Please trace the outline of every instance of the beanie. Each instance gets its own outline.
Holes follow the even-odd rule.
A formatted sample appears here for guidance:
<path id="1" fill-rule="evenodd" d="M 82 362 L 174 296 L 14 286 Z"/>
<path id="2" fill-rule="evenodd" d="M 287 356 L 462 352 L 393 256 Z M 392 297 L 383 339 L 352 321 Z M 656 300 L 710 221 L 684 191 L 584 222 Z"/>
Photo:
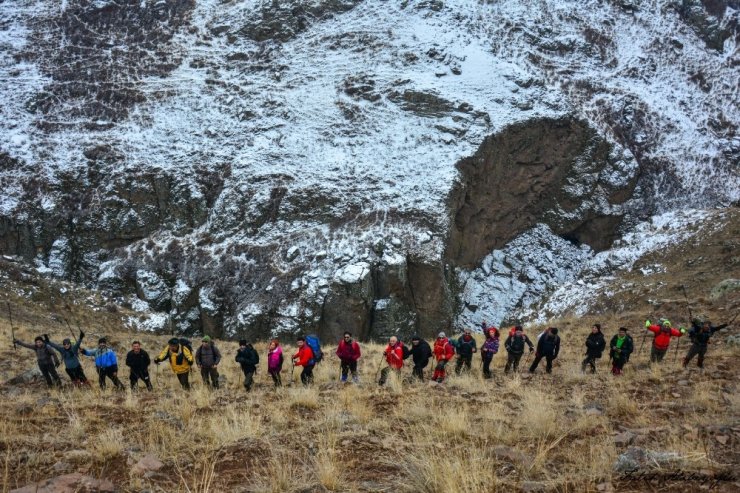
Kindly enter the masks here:
<path id="1" fill-rule="evenodd" d="M 66 338 L 62 341 L 63 345 L 67 344 L 71 344 L 71 340 L 68 338 Z"/>
<path id="2" fill-rule="evenodd" d="M 243 339 L 239 340 L 239 345 L 241 346 L 245 346 L 247 345 L 247 341 L 246 339 Z"/>
<path id="3" fill-rule="evenodd" d="M 179 345 L 179 339 L 175 338 L 171 338 L 168 342 L 169 345 Z"/>
<path id="4" fill-rule="evenodd" d="M 105 337 L 101 337 L 100 339 L 99 337 L 98 344 L 106 344 L 107 342 L 106 338 Z"/>

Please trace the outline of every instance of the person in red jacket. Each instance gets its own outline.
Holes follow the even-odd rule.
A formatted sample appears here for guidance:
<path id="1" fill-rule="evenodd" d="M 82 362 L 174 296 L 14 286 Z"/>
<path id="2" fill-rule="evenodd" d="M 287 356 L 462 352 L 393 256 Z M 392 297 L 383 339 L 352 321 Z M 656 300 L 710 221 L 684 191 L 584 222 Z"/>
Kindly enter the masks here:
<path id="1" fill-rule="evenodd" d="M 389 343 L 384 350 L 384 355 L 388 366 L 382 369 L 379 381 L 379 385 L 384 385 L 391 370 L 396 371 L 398 374 L 403 366 L 403 343 L 400 342 L 396 336 L 391 336 L 389 339 Z"/>
<path id="2" fill-rule="evenodd" d="M 295 366 L 302 366 L 303 368 L 300 377 L 304 386 L 307 386 L 313 382 L 313 369 L 315 365 L 313 361 L 314 355 L 312 349 L 305 343 L 305 339 L 302 337 L 298 337 L 296 341 L 298 349 L 296 353 L 292 358 Z"/>
<path id="3" fill-rule="evenodd" d="M 346 382 L 350 371 L 352 374 L 352 380 L 354 383 L 358 383 L 357 363 L 361 355 L 360 347 L 358 343 L 352 339 L 352 335 L 349 331 L 343 333 L 343 338 L 339 343 L 335 354 L 340 358 L 341 378 L 341 382 Z"/>
<path id="4" fill-rule="evenodd" d="M 434 344 L 433 352 L 437 361 L 437 365 L 434 370 L 433 379 L 439 383 L 441 383 L 445 380 L 446 372 L 445 367 L 454 356 L 455 352 L 453 347 L 450 343 L 444 332 L 440 332 Z"/>
<path id="5" fill-rule="evenodd" d="M 670 341 L 672 337 L 682 337 L 686 332 L 686 330 L 682 328 L 679 330 L 672 328 L 670 321 L 664 319 L 661 324 L 651 324 L 650 320 L 646 320 L 645 326 L 647 330 L 655 334 L 651 350 L 651 363 L 658 363 L 662 361 L 669 348 Z"/>

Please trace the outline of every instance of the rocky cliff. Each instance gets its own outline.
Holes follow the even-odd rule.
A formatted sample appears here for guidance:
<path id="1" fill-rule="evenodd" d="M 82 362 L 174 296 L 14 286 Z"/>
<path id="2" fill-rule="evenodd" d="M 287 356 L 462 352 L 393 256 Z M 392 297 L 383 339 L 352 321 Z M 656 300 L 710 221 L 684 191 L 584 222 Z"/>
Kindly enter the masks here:
<path id="1" fill-rule="evenodd" d="M 740 77 L 737 7 L 723 2 L 587 2 L 460 2 L 135 0 L 137 1 L 24 1 L 0 3 L 0 181 L 4 191 L 0 209 L 0 251 L 35 264 L 40 271 L 100 289 L 110 299 L 133 307 L 145 315 L 130 322 L 140 328 L 231 336 L 315 330 L 330 338 L 349 328 L 364 338 L 419 331 L 427 335 L 456 325 L 516 318 L 561 284 L 576 281 L 584 263 L 609 250 L 652 216 L 687 207 L 725 207 L 740 200 L 737 81 Z"/>

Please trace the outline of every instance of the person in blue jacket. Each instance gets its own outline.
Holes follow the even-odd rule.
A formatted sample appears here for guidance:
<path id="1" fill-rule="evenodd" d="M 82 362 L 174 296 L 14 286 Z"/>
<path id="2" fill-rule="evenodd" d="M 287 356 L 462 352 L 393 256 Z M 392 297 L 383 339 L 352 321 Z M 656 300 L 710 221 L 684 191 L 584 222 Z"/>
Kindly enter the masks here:
<path id="1" fill-rule="evenodd" d="M 60 345 L 50 341 L 48 335 L 44 334 L 46 344 L 58 351 L 65 365 L 66 372 L 69 376 L 73 384 L 77 387 L 84 385 L 89 386 L 90 384 L 82 368 L 78 355 L 81 343 L 85 335 L 81 330 L 78 339 L 73 345 L 69 338 L 65 338 Z"/>
<path id="2" fill-rule="evenodd" d="M 100 338 L 98 342 L 98 348 L 93 350 L 81 349 L 83 355 L 94 357 L 96 367 L 99 377 L 99 383 L 101 390 L 106 388 L 106 378 L 110 379 L 118 390 L 125 390 L 124 386 L 120 381 L 117 376 L 118 367 L 116 354 L 112 348 L 108 347 L 106 338 Z"/>

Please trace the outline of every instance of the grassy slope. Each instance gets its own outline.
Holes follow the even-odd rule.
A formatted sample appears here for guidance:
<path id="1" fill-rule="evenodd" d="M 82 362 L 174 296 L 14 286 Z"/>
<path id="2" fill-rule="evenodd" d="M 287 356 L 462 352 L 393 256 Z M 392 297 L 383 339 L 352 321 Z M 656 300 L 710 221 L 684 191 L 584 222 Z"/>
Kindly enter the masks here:
<path id="1" fill-rule="evenodd" d="M 604 316 L 553 321 L 562 328 L 563 350 L 553 376 L 503 376 L 504 354 L 494 358 L 494 381 L 481 381 L 476 358 L 474 375 L 452 377 L 446 385 L 408 385 L 394 380 L 383 390 L 372 384 L 383 347 L 365 343 L 361 386 L 342 386 L 336 382 L 338 362 L 332 357 L 317 370 L 317 386 L 308 390 L 296 385 L 273 392 L 262 361 L 255 391 L 247 396 L 239 384 L 239 370 L 233 360 L 236 343 L 218 342 L 226 357 L 221 369 L 228 379 L 225 388 L 212 394 L 199 385 L 188 395 L 180 391 L 171 372 L 164 366 L 152 371 L 156 392 L 139 394 L 91 391 L 49 392 L 41 385 L 0 388 L 0 451 L 3 491 L 74 470 L 112 480 L 122 491 L 407 491 L 412 492 L 499 491 L 544 488 L 560 491 L 595 491 L 609 482 L 619 491 L 646 491 L 646 483 L 621 481 L 611 466 L 627 445 L 615 445 L 614 434 L 627 428 L 636 434 L 634 446 L 680 454 L 681 463 L 657 471 L 681 469 L 706 475 L 737 468 L 740 463 L 740 401 L 737 390 L 739 349 L 724 344 L 725 335 L 716 336 L 710 348 L 705 372 L 680 369 L 672 349 L 664 366 L 648 368 L 647 349 L 632 359 L 623 378 L 611 378 L 604 359 L 596 376 L 579 374 L 582 344 L 590 324 L 598 320 L 606 325 L 608 338 L 618 324 L 638 328 L 646 313 L 660 312 L 682 323 L 684 305 L 680 284 L 685 284 L 692 298 L 692 310 L 713 316 L 717 324 L 738 311 L 738 293 L 712 300 L 708 291 L 720 280 L 737 275 L 738 213 L 727 214 L 719 232 L 697 237 L 701 249 L 689 242 L 642 260 L 646 265 L 661 262 L 668 272 L 643 279 L 636 270 L 616 280 L 637 285 L 603 300 Z M 15 311 L 17 335 L 26 340 L 43 331 L 60 340 L 69 332 L 49 314 L 73 315 L 91 333 L 113 334 L 120 358 L 132 340 L 139 337 L 150 354 L 163 346 L 167 337 L 127 333 L 120 330 L 122 311 L 92 311 L 72 301 L 63 302 L 57 284 L 29 277 L 11 264 L 3 264 L 3 301 L 9 299 Z M 5 344 L 0 350 L 0 382 L 36 365 L 30 351 Z M 165 463 L 164 469 L 147 477 L 130 475 L 131 466 L 145 453 L 153 453 Z M 697 482 L 671 481 L 661 491 L 697 491 Z M 9 342 L 11 330 L 5 318 L 0 319 L 0 338 Z M 740 483 L 721 482 L 715 491 L 737 491 Z M 89 294 L 79 291 L 63 295 L 66 300 L 80 300 Z M 36 291 L 30 301 L 14 293 L 33 287 Z M 90 362 L 84 363 L 88 376 L 95 375 Z M 636 344 L 640 346 L 641 334 L 635 329 Z M 264 344 L 257 346 L 264 360 Z"/>

